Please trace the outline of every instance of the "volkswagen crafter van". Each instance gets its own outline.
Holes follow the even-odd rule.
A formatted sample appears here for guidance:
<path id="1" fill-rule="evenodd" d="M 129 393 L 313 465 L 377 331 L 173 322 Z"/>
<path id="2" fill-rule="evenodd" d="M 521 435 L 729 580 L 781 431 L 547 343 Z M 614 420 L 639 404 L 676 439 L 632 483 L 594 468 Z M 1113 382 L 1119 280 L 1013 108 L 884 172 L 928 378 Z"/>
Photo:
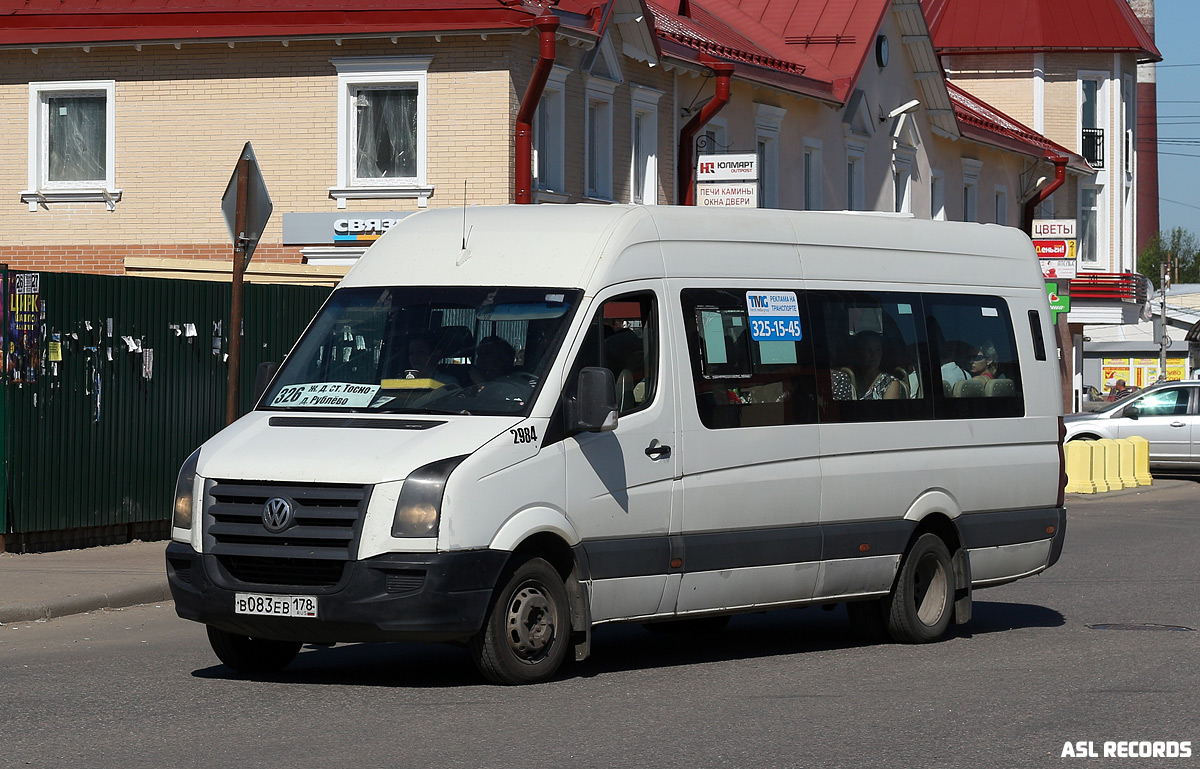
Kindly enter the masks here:
<path id="1" fill-rule="evenodd" d="M 586 658 L 593 626 L 611 622 L 719 624 L 732 613 L 845 602 L 851 623 L 869 636 L 919 643 L 937 640 L 951 623 L 969 620 L 972 591 L 1040 573 L 1058 560 L 1064 538 L 1061 396 L 1046 293 L 1030 240 L 1016 229 L 879 215 L 660 207 L 538 205 L 431 210 L 405 218 L 377 241 L 348 273 L 281 366 L 254 410 L 202 445 L 182 466 L 166 561 L 178 615 L 204 624 L 218 658 L 241 673 L 260 674 L 284 668 L 305 643 L 417 640 L 466 644 L 483 675 L 504 684 L 544 681 L 569 657 Z"/>

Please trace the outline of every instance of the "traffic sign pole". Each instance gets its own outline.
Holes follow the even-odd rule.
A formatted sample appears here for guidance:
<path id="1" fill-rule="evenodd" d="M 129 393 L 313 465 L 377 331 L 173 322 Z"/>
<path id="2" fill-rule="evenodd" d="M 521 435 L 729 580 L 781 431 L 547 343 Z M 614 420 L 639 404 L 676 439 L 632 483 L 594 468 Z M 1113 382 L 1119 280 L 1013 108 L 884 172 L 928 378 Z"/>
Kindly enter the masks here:
<path id="1" fill-rule="evenodd" d="M 244 275 L 247 262 L 247 242 L 246 231 L 248 186 L 250 171 L 250 157 L 244 150 L 237 164 L 237 182 L 231 298 L 229 333 L 226 423 L 231 424 L 237 419 L 239 387 L 244 285 Z"/>

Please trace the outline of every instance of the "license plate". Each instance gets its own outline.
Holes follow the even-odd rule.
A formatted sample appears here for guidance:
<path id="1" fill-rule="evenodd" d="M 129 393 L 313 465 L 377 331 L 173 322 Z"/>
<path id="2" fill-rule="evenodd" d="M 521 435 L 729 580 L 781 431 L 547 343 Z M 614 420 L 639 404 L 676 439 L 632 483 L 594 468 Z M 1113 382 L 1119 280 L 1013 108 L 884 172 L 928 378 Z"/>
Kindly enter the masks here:
<path id="1" fill-rule="evenodd" d="M 280 595 L 242 593 L 235 593 L 235 614 L 245 615 L 318 618 L 318 602 L 315 596 Z"/>

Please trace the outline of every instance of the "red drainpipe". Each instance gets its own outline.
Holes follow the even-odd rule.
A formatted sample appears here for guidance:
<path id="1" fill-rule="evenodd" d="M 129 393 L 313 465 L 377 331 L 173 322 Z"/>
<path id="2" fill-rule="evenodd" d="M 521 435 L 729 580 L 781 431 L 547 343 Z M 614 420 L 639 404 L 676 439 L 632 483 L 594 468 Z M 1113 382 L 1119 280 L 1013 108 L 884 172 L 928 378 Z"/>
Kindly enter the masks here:
<path id="1" fill-rule="evenodd" d="M 695 206 L 695 181 L 694 142 L 696 133 L 719 112 L 730 99 L 730 81 L 734 68 L 734 64 L 723 61 L 711 60 L 702 62 L 712 69 L 716 76 L 716 85 L 715 94 L 704 106 L 681 130 L 679 141 L 679 162 L 677 172 L 678 185 L 677 196 L 682 194 L 683 205 Z"/>
<path id="2" fill-rule="evenodd" d="M 538 60 L 517 114 L 515 128 L 515 203 L 529 205 L 532 201 L 532 121 L 556 56 L 555 49 L 555 32 L 559 25 L 559 19 L 552 15 L 544 15 L 535 18 L 532 23 L 538 31 L 540 47 Z"/>
<path id="3" fill-rule="evenodd" d="M 1052 157 L 1048 159 L 1055 165 L 1055 175 L 1053 180 L 1033 196 L 1030 200 L 1025 203 L 1022 220 L 1022 228 L 1027 234 L 1032 235 L 1032 224 L 1036 207 L 1040 204 L 1065 183 L 1066 166 L 1070 160 L 1065 157 Z"/>

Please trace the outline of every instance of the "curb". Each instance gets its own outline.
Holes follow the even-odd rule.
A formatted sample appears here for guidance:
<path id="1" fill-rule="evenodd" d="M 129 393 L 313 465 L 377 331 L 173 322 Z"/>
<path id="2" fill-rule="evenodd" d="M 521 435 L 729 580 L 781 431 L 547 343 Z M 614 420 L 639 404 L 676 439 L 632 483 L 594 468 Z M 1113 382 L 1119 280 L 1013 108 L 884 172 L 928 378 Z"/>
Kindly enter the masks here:
<path id="1" fill-rule="evenodd" d="M 168 584 L 164 581 L 158 584 L 138 586 L 109 593 L 73 596 L 41 602 L 0 606 L 0 624 L 42 620 L 106 609 L 116 609 L 171 600 Z"/>

